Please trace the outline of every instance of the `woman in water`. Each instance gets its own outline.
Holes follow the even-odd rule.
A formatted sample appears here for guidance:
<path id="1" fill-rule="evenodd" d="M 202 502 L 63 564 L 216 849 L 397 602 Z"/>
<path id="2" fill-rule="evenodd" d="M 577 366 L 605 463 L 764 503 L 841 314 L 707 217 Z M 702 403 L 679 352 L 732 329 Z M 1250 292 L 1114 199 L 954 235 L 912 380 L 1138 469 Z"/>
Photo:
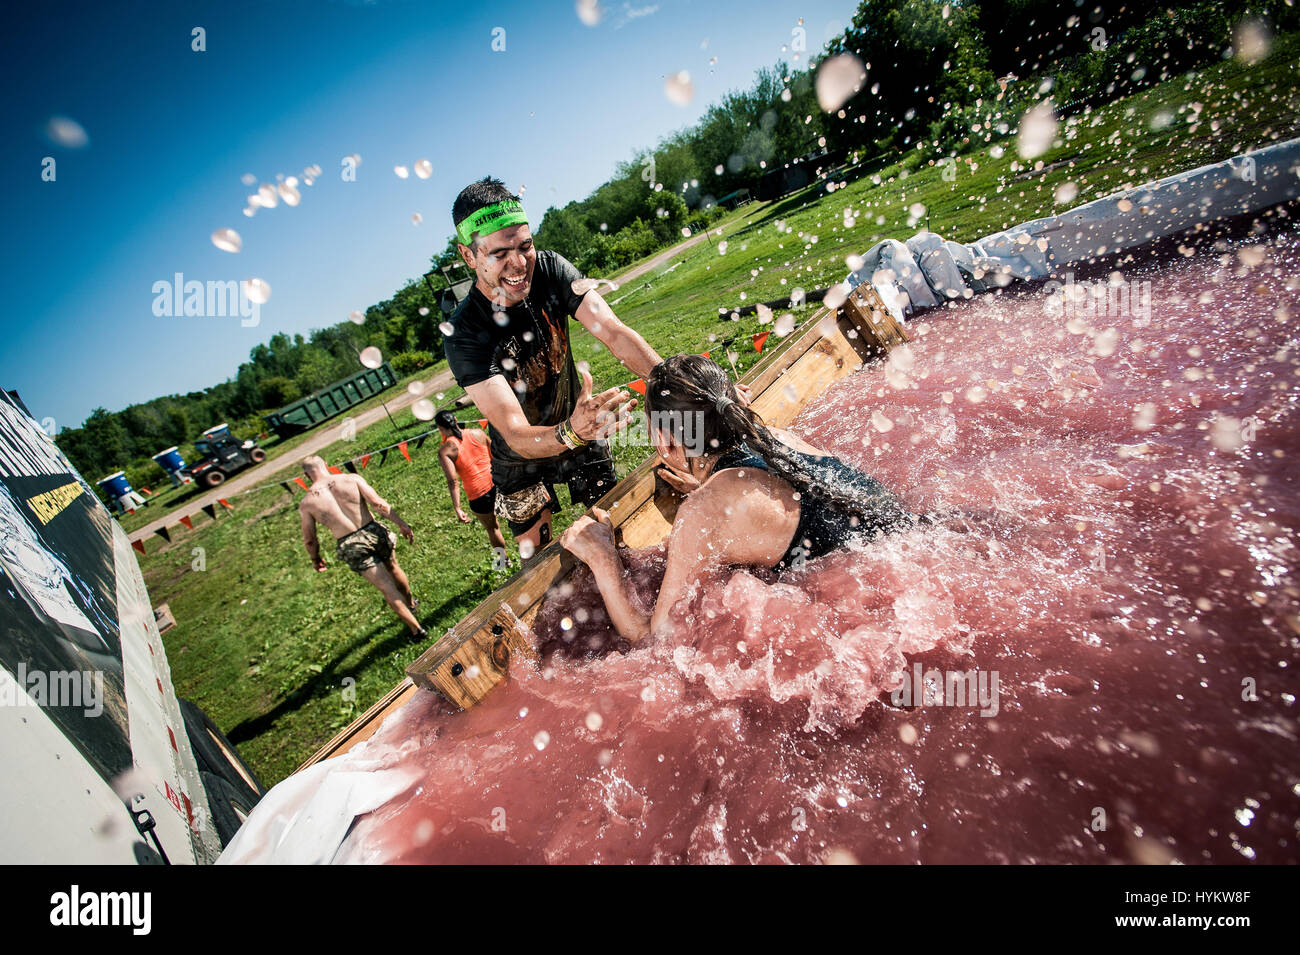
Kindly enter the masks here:
<path id="1" fill-rule="evenodd" d="M 631 643 L 662 632 L 671 610 L 701 573 L 732 564 L 784 570 L 828 553 L 856 537 L 871 538 L 925 520 L 909 512 L 880 482 L 782 430 L 768 428 L 737 394 L 726 372 L 714 362 L 700 355 L 676 355 L 656 366 L 647 380 L 645 393 L 651 440 L 668 473 L 660 472 L 672 485 L 690 492 L 679 508 L 670 537 L 666 568 L 653 614 L 646 615 L 630 600 L 608 513 L 599 509 L 575 522 L 561 537 L 561 544 L 591 568 L 614 627 Z"/>

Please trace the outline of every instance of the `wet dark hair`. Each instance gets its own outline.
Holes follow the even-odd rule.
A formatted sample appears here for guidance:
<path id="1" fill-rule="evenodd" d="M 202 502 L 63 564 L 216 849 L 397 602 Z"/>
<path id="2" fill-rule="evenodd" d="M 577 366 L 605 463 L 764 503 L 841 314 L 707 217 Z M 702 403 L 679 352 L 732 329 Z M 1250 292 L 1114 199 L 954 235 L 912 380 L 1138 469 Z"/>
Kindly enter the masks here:
<path id="1" fill-rule="evenodd" d="M 447 430 L 452 432 L 455 437 L 460 438 L 463 436 L 461 427 L 453 412 L 446 410 L 441 410 L 436 413 L 434 418 L 436 425 Z"/>
<path id="2" fill-rule="evenodd" d="M 838 506 L 867 526 L 903 520 L 910 516 L 893 495 L 886 497 L 849 482 L 829 482 L 815 473 L 770 431 L 757 413 L 741 402 L 727 372 L 711 359 L 695 354 L 674 355 L 654 367 L 646 381 L 646 409 L 648 413 L 663 412 L 702 413 L 704 453 L 725 453 L 743 443 L 765 460 L 773 473 L 789 482 L 801 496 Z M 682 444 L 681 417 L 667 414 L 659 424 Z M 716 406 L 723 397 L 732 400 L 720 412 Z"/>
<path id="3" fill-rule="evenodd" d="M 519 196 L 513 195 L 506 187 L 503 182 L 489 176 L 468 185 L 461 191 L 453 203 L 452 212 L 453 225 L 458 228 L 461 222 L 479 210 L 504 200 L 521 201 Z"/>

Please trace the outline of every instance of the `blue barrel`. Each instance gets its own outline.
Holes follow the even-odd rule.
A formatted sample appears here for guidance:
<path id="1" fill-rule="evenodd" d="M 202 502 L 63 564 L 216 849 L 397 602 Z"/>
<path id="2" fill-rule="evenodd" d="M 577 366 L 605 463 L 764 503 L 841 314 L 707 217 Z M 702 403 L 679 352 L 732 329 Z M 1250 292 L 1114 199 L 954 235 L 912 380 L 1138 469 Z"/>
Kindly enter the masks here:
<path id="1" fill-rule="evenodd" d="M 103 488 L 110 498 L 116 499 L 133 492 L 124 472 L 120 471 L 100 479 L 96 483 Z"/>
<path id="2" fill-rule="evenodd" d="M 186 468 L 186 463 L 176 447 L 172 447 L 156 454 L 152 456 L 153 460 L 159 464 L 164 470 L 170 474 Z"/>
<path id="3" fill-rule="evenodd" d="M 208 429 L 202 433 L 202 436 L 209 439 L 218 439 L 231 437 L 227 423 L 223 423 Z"/>

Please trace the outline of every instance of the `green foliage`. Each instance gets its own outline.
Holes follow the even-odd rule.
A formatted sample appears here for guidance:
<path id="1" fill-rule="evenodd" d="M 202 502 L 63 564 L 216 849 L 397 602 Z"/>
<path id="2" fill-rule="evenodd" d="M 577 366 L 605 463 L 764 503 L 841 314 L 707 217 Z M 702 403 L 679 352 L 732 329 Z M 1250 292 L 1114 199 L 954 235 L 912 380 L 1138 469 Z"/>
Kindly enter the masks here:
<path id="1" fill-rule="evenodd" d="M 614 256 L 610 237 L 602 233 L 597 233 L 587 248 L 577 259 L 573 260 L 576 267 L 585 274 L 592 276 L 603 277 L 618 266 Z"/>
<path id="2" fill-rule="evenodd" d="M 295 380 L 282 376 L 275 376 L 262 380 L 260 387 L 262 405 L 268 408 L 277 409 L 294 401 L 302 396 L 301 390 Z"/>
<path id="3" fill-rule="evenodd" d="M 390 363 L 396 373 L 400 375 L 408 375 L 414 372 L 432 365 L 439 359 L 430 352 L 426 351 L 409 351 L 399 353 L 391 357 Z"/>
<path id="4" fill-rule="evenodd" d="M 644 220 L 637 218 L 633 223 L 621 230 L 614 238 L 611 244 L 611 252 L 618 266 L 625 266 L 651 253 L 659 246 L 660 242 L 654 231 Z"/>

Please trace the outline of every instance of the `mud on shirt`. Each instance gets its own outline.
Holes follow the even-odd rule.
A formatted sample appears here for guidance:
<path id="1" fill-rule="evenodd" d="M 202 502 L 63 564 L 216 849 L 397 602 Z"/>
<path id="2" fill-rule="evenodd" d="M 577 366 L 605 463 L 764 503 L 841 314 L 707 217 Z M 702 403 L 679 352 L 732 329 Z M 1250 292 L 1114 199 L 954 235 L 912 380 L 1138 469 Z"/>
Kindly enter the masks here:
<path id="1" fill-rule="evenodd" d="M 568 320 L 575 315 L 583 296 L 574 292 L 573 283 L 585 277 L 557 251 L 538 251 L 531 285 L 526 301 L 500 310 L 474 285 L 449 319 L 454 331 L 443 339 L 444 352 L 457 383 L 465 388 L 502 374 L 515 390 L 527 421 L 534 426 L 554 426 L 571 416 L 582 386 L 570 350 Z M 499 464 L 520 465 L 530 461 L 510 449 L 497 429 L 490 429 L 491 452 Z M 515 385 L 522 381 L 527 388 L 521 390 Z"/>

